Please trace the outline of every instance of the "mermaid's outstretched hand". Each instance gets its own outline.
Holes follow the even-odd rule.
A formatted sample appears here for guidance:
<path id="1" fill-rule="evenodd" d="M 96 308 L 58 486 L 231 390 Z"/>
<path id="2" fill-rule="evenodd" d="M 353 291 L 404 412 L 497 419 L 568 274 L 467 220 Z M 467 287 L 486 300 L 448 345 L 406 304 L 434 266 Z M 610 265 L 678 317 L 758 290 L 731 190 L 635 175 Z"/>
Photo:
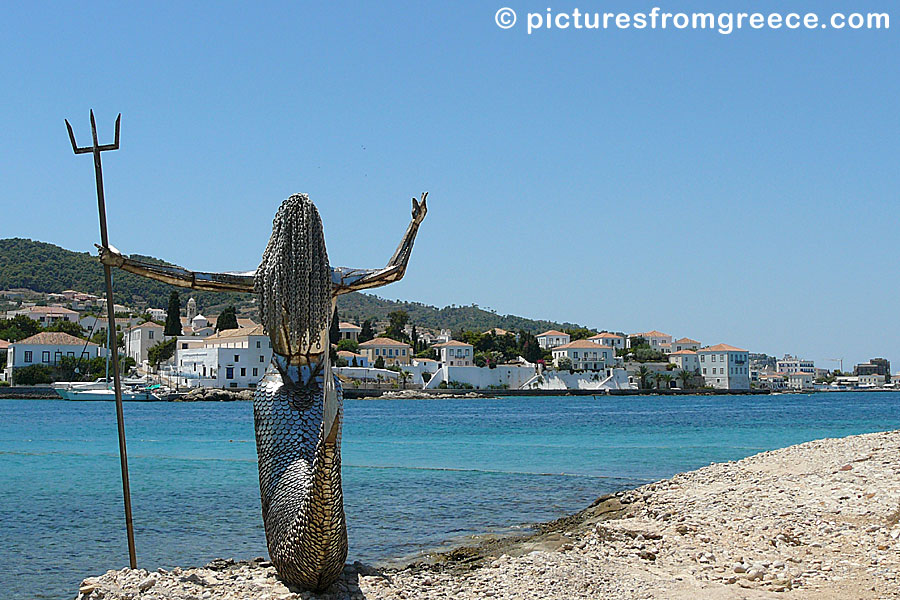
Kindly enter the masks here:
<path id="1" fill-rule="evenodd" d="M 428 192 L 423 192 L 419 201 L 415 198 L 412 199 L 412 221 L 419 225 L 424 219 L 427 212 L 427 208 L 426 201 Z"/>

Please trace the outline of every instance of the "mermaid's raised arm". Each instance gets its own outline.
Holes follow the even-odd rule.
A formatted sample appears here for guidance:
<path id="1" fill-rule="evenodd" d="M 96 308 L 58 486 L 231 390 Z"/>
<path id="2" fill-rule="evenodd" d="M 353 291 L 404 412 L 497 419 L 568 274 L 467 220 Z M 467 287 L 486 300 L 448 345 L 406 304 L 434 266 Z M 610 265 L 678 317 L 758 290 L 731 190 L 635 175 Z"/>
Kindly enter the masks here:
<path id="1" fill-rule="evenodd" d="M 145 277 L 173 285 L 199 290 L 210 291 L 254 292 L 254 272 L 241 272 L 213 273 L 189 271 L 180 267 L 155 264 L 126 257 L 113 247 L 105 248 L 97 245 L 101 263 L 114 267 Z"/>
<path id="2" fill-rule="evenodd" d="M 333 294 L 337 295 L 359 290 L 379 287 L 402 279 L 405 273 L 419 227 L 427 212 L 426 200 L 428 193 L 424 192 L 421 196 L 421 200 L 412 199 L 412 219 L 397 249 L 385 267 L 380 269 L 356 269 L 341 267 L 332 267 Z"/>

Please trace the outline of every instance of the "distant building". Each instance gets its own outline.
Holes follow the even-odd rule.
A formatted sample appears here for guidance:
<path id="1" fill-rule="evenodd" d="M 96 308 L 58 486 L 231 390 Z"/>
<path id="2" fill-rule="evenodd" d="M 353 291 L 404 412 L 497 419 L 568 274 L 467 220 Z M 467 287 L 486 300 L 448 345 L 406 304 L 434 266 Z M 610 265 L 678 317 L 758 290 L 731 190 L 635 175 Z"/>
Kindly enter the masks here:
<path id="1" fill-rule="evenodd" d="M 643 338 L 645 342 L 649 345 L 652 350 L 664 351 L 663 346 L 666 345 L 671 345 L 674 336 L 655 330 L 647 332 L 630 334 L 625 346 L 631 348 L 631 338 Z"/>
<path id="2" fill-rule="evenodd" d="M 750 384 L 748 351 L 725 344 L 719 344 L 714 346 L 702 348 L 697 351 L 701 373 L 707 386 L 719 389 L 750 389 Z"/>
<path id="3" fill-rule="evenodd" d="M 33 306 L 28 308 L 7 312 L 7 318 L 19 315 L 24 315 L 38 322 L 44 327 L 50 326 L 59 321 L 68 321 L 73 323 L 77 323 L 79 319 L 78 312 L 64 307 L 56 306 Z"/>
<path id="4" fill-rule="evenodd" d="M 365 355 L 355 353 L 348 351 L 338 351 L 338 357 L 347 361 L 349 367 L 370 367 L 369 361 Z"/>
<path id="5" fill-rule="evenodd" d="M 872 358 L 868 362 L 855 365 L 854 374 L 858 376 L 871 375 L 881 375 L 884 379 L 884 383 L 891 383 L 891 370 L 890 363 L 887 359 L 881 358 Z"/>
<path id="6" fill-rule="evenodd" d="M 345 322 L 340 322 L 339 325 L 340 340 L 349 339 L 354 341 L 358 341 L 358 337 L 361 331 L 361 327 L 351 323 Z"/>
<path id="7" fill-rule="evenodd" d="M 568 343 L 552 348 L 554 366 L 559 367 L 559 361 L 563 358 L 567 358 L 571 361 L 573 369 L 580 370 L 600 371 L 616 364 L 615 351 L 613 347 L 601 345 L 586 339 Z"/>
<path id="8" fill-rule="evenodd" d="M 451 366 L 473 366 L 474 362 L 474 349 L 472 345 L 452 339 L 451 341 L 435 345 L 434 348 L 439 351 L 439 363 Z"/>
<path id="9" fill-rule="evenodd" d="M 77 358 L 87 360 L 106 355 L 106 350 L 94 344 L 66 333 L 58 332 L 41 332 L 17 342 L 10 343 L 7 349 L 7 380 L 14 380 L 14 369 L 36 365 L 53 366 L 59 364 L 63 357 Z"/>
<path id="10" fill-rule="evenodd" d="M 614 333 L 606 332 L 602 332 L 588 338 L 587 339 L 592 342 L 598 344 L 611 347 L 615 349 L 624 349 L 626 342 L 625 337 Z"/>
<path id="11" fill-rule="evenodd" d="M 786 355 L 775 363 L 777 372 L 788 374 L 803 372 L 815 375 L 816 371 L 813 361 L 802 359 L 790 355 Z"/>
<path id="12" fill-rule="evenodd" d="M 806 390 L 813 389 L 814 385 L 814 374 L 801 371 L 797 371 L 786 375 L 789 388 L 797 390 Z"/>
<path id="13" fill-rule="evenodd" d="M 151 321 L 149 321 L 128 329 L 124 332 L 125 354 L 134 360 L 138 366 L 148 360 L 148 353 L 150 348 L 168 339 L 164 334 L 164 327 Z"/>
<path id="14" fill-rule="evenodd" d="M 570 343 L 571 338 L 570 338 L 569 334 L 555 330 L 549 330 L 535 336 L 540 348 L 545 349 L 550 349 Z"/>
<path id="15" fill-rule="evenodd" d="M 360 351 L 369 361 L 373 366 L 379 357 L 383 357 L 385 366 L 389 366 L 394 364 L 409 365 L 411 356 L 411 346 L 406 343 L 383 337 L 378 337 L 371 340 L 359 344 Z"/>
<path id="16" fill-rule="evenodd" d="M 167 311 L 157 308 L 148 308 L 146 311 L 150 316 L 151 319 L 157 321 L 165 321 L 167 318 Z"/>
<path id="17" fill-rule="evenodd" d="M 699 341 L 695 340 L 686 337 L 673 341 L 671 344 L 671 352 L 677 352 L 685 350 L 697 350 L 701 347 L 701 343 Z"/>
<path id="18" fill-rule="evenodd" d="M 194 298 L 192 296 L 188 301 L 186 307 L 186 320 L 189 324 L 198 314 L 197 304 Z"/>
<path id="19" fill-rule="evenodd" d="M 196 341 L 187 341 L 188 348 L 177 348 L 175 358 L 177 377 L 184 378 L 186 385 L 195 384 L 204 387 L 231 388 L 254 388 L 263 376 L 272 358 L 272 351 L 269 337 L 265 334 L 261 325 L 252 327 L 224 330 L 213 335 Z"/>
<path id="20" fill-rule="evenodd" d="M 695 350 L 689 350 L 685 349 L 672 352 L 669 355 L 669 362 L 675 364 L 678 368 L 680 370 L 688 371 L 692 373 L 700 373 L 700 367 L 699 356 Z"/>
<path id="21" fill-rule="evenodd" d="M 877 373 L 858 374 L 858 383 L 859 387 L 881 387 L 885 385 L 886 381 L 885 375 Z"/>

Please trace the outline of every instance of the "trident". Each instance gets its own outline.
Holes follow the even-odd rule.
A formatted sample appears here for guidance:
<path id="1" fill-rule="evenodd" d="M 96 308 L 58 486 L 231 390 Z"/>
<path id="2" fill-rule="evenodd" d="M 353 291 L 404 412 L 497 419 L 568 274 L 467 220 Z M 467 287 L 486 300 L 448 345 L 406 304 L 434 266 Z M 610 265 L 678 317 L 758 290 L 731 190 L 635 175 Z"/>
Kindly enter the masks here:
<path id="1" fill-rule="evenodd" d="M 128 547 L 131 569 L 137 569 L 131 505 L 121 386 L 117 343 L 110 343 L 112 354 L 116 411 L 118 435 Z M 71 125 L 65 121 L 74 154 L 93 153 L 99 214 L 101 241 L 104 248 L 109 248 L 108 239 L 101 159 L 101 152 L 119 149 L 121 113 L 117 118 L 115 124 L 115 140 L 113 144 L 99 145 L 94 113 L 91 109 L 90 116 L 92 135 L 92 146 L 78 147 Z M 108 319 L 108 331 L 111 339 L 115 339 L 115 321 L 111 267 L 104 264 Z"/>

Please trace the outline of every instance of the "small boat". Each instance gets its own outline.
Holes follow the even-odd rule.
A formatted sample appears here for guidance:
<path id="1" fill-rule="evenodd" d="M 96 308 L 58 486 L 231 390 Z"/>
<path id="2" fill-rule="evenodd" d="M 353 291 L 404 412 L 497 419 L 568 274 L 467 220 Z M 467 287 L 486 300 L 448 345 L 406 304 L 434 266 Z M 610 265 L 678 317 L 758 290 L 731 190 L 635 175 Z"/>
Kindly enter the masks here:
<path id="1" fill-rule="evenodd" d="M 81 401 L 115 401 L 115 390 L 104 388 L 100 389 L 56 389 L 56 391 L 64 400 Z M 157 401 L 162 400 L 154 392 L 147 388 L 131 387 L 122 390 L 122 401 Z"/>

